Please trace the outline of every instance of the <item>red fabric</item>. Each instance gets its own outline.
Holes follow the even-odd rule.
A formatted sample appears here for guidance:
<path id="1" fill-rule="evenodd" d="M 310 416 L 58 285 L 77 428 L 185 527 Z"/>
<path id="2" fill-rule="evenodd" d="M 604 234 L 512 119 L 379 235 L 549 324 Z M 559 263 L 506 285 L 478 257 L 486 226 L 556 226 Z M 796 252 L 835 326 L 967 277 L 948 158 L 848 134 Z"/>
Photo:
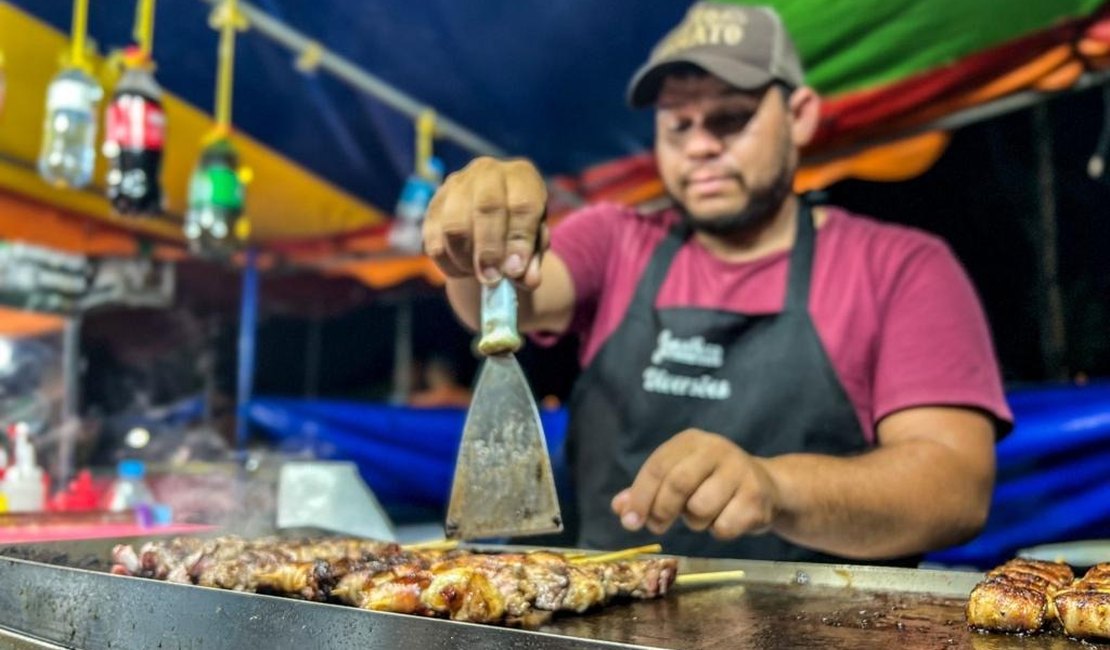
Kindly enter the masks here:
<path id="1" fill-rule="evenodd" d="M 807 151 L 815 152 L 835 141 L 845 142 L 863 135 L 872 136 L 877 127 L 959 94 L 973 90 L 1037 57 L 1055 46 L 1075 41 L 1082 35 L 1086 20 L 1078 20 L 1056 26 L 966 57 L 948 66 L 922 73 L 879 88 L 851 93 L 827 99 L 822 106 L 821 124 Z"/>
<path id="2" fill-rule="evenodd" d="M 958 405 L 982 409 L 1006 424 L 1011 421 L 986 320 L 973 287 L 959 263 L 942 241 L 921 231 L 870 220 L 831 206 L 817 236 L 810 306 L 817 332 L 854 406 L 866 436 L 873 441 L 875 424 L 889 413 L 918 405 Z M 614 204 L 601 204 L 576 212 L 553 230 L 552 249 L 569 267 L 576 292 L 576 313 L 570 329 L 582 337 L 581 363 L 587 366 L 623 318 L 651 254 L 677 216 L 673 211 L 644 216 Z M 655 305 L 661 308 L 687 306 L 760 314 L 780 312 L 784 301 L 789 256 L 786 250 L 740 264 L 721 261 L 692 239 L 678 252 Z"/>

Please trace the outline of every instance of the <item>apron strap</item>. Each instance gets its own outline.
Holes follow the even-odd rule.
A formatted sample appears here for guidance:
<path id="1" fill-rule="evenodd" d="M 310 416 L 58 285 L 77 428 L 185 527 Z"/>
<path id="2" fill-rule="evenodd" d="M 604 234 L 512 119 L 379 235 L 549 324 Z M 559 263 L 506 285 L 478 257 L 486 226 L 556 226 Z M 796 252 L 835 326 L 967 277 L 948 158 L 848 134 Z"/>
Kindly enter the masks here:
<path id="1" fill-rule="evenodd" d="M 798 197 L 799 205 L 796 215 L 797 220 L 796 239 L 791 252 L 787 289 L 784 311 L 806 311 L 808 307 L 815 240 L 815 230 L 811 206 L 806 197 Z M 654 308 L 654 301 L 666 278 L 673 259 L 690 235 L 690 228 L 681 221 L 673 226 L 663 240 L 658 244 L 640 281 L 628 313 L 646 313 Z"/>
<path id="2" fill-rule="evenodd" d="M 811 206 L 807 197 L 799 197 L 798 201 L 796 237 L 791 253 L 786 298 L 784 305 L 784 312 L 807 311 L 809 299 L 816 234 Z"/>
<path id="3" fill-rule="evenodd" d="M 632 301 L 629 307 L 628 313 L 653 313 L 655 300 L 664 281 L 673 260 L 679 250 L 689 237 L 690 230 L 684 223 L 680 222 L 672 226 L 664 238 L 657 246 L 638 284 Z"/>

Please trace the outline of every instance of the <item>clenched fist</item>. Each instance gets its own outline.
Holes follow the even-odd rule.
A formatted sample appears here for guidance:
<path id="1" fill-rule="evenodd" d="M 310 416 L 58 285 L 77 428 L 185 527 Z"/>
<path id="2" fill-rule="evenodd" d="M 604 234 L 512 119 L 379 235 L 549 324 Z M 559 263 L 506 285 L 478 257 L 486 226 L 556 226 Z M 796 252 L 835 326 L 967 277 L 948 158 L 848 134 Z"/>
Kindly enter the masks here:
<path id="1" fill-rule="evenodd" d="M 488 157 L 480 157 L 447 178 L 430 202 L 423 228 L 424 250 L 448 277 L 475 277 L 483 283 L 491 284 L 505 277 L 524 288 L 533 289 L 539 285 L 541 256 L 548 246 L 549 238 L 544 221 L 547 193 L 544 181 L 533 164 L 524 160 L 501 161 Z"/>
<path id="2" fill-rule="evenodd" d="M 779 499 L 777 486 L 760 458 L 752 456 L 724 436 L 695 429 L 688 429 L 674 436 L 654 451 L 637 474 L 632 486 L 618 493 L 610 504 L 626 529 L 638 530 L 645 525 L 655 534 L 662 534 L 681 516 L 692 530 L 708 530 L 717 539 L 728 540 L 744 534 L 766 532 L 771 528 Z"/>

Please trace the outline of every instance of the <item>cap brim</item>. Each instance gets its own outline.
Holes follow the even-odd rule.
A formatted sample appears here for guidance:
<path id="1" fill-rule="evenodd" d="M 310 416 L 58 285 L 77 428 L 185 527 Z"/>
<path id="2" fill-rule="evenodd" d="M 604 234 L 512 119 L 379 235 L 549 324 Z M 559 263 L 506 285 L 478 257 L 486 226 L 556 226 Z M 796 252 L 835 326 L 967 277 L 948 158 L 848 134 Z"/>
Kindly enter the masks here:
<path id="1" fill-rule="evenodd" d="M 654 104 L 658 96 L 664 78 L 669 70 L 680 64 L 692 64 L 732 86 L 744 90 L 755 90 L 766 86 L 776 78 L 768 71 L 737 60 L 733 58 L 723 57 L 710 52 L 694 50 L 646 64 L 635 73 L 629 85 L 626 98 L 629 105 L 634 108 L 643 108 Z"/>

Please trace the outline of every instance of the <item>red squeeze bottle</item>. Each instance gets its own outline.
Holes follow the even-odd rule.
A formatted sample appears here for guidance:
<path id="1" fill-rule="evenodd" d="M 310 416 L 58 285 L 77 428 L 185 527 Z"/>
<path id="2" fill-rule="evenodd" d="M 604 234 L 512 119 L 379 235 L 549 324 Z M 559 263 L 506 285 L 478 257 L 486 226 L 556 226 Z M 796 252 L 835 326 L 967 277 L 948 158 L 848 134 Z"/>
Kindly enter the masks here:
<path id="1" fill-rule="evenodd" d="M 71 481 L 66 490 L 58 494 L 54 500 L 54 509 L 63 512 L 81 512 L 97 510 L 100 499 L 100 495 L 93 481 L 90 471 L 86 469 L 80 471 L 75 479 Z"/>

